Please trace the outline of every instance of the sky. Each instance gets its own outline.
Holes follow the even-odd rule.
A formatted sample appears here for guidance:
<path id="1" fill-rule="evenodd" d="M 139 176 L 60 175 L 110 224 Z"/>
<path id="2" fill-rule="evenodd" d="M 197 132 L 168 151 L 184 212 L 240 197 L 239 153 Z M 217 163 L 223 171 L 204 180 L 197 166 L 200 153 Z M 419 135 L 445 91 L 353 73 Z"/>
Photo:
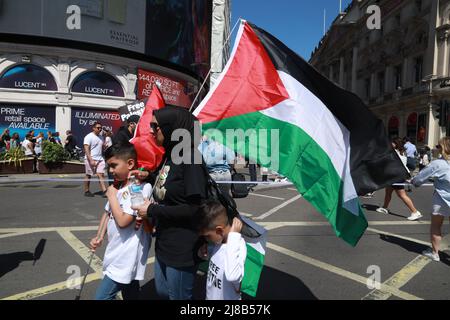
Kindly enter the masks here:
<path id="1" fill-rule="evenodd" d="M 311 53 L 319 42 L 323 35 L 324 8 L 326 11 L 326 30 L 339 13 L 339 0 L 232 0 L 232 22 L 231 27 L 233 27 L 238 19 L 242 18 L 249 21 L 273 35 L 305 59 L 309 60 Z M 352 0 L 342 0 L 342 10 L 344 10 Z M 236 27 L 232 39 L 232 47 L 237 29 Z"/>

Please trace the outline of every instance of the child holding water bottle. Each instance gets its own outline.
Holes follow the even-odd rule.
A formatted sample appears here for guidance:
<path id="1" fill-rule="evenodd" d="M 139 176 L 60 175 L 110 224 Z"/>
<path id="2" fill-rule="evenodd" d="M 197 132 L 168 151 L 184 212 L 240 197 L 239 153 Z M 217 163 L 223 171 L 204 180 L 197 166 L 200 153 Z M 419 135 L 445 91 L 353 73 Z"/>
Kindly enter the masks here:
<path id="1" fill-rule="evenodd" d="M 137 167 L 137 155 L 133 144 L 124 144 L 120 145 L 114 145 L 105 151 L 105 157 L 110 171 L 120 186 L 113 185 L 109 187 L 106 193 L 108 200 L 99 226 L 106 225 L 106 229 L 99 227 L 99 234 L 89 242 L 93 251 L 100 246 L 107 231 L 108 234 L 108 243 L 105 254 L 103 264 L 104 277 L 96 293 L 95 300 L 114 300 L 120 290 L 125 300 L 136 300 L 139 296 L 139 280 L 144 280 L 144 276 L 151 242 L 151 234 L 146 232 L 143 227 L 135 229 L 136 212 L 131 209 L 132 204 L 150 198 L 152 191 L 151 185 L 147 183 L 137 186 L 137 180 L 128 178 L 130 172 Z M 142 192 L 142 196 L 137 193 Z"/>

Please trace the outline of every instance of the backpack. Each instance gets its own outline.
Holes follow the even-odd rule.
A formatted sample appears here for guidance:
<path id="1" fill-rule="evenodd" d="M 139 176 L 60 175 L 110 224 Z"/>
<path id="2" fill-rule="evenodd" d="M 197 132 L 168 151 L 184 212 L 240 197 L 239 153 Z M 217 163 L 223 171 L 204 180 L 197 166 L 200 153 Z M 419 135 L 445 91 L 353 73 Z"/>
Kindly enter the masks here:
<path id="1" fill-rule="evenodd" d="M 233 198 L 243 198 L 247 197 L 249 193 L 249 189 L 247 184 L 232 184 L 231 187 L 231 191 Z M 245 181 L 246 181 L 245 177 L 243 174 L 239 173 L 234 169 L 233 168 L 232 181 L 240 182 Z"/>
<path id="2" fill-rule="evenodd" d="M 241 218 L 237 208 L 236 201 L 228 195 L 223 194 L 218 185 L 212 178 L 209 173 L 204 162 L 202 162 L 202 167 L 207 181 L 206 186 L 206 199 L 209 200 L 213 199 L 218 201 L 226 208 L 229 221 L 231 221 L 236 217 L 242 221 L 243 225 L 241 232 L 242 235 L 251 238 L 259 238 L 262 234 L 249 225 Z"/>

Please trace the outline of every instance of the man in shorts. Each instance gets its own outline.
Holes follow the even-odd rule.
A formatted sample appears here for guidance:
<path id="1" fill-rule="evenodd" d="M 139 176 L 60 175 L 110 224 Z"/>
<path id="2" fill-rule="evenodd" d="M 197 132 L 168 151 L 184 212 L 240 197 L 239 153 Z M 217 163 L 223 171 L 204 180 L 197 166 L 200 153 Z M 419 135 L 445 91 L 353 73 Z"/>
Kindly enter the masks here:
<path id="1" fill-rule="evenodd" d="M 85 136 L 83 146 L 84 144 L 85 158 L 85 170 L 86 174 L 84 184 L 85 197 L 94 197 L 94 194 L 91 193 L 89 189 L 90 187 L 90 180 L 93 175 L 95 175 L 99 178 L 99 182 L 102 190 L 102 196 L 106 199 L 106 193 L 107 189 L 104 182 L 105 162 L 103 156 L 103 149 L 104 141 L 100 138 L 100 134 L 102 130 L 102 126 L 99 122 L 95 122 L 93 126 L 93 132 L 92 132 Z"/>

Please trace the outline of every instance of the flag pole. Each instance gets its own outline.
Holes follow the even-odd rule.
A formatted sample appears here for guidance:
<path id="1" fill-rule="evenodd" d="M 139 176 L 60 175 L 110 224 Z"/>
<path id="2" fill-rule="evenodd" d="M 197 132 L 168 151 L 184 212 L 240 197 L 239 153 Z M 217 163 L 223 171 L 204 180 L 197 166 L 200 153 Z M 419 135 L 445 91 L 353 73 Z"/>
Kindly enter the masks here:
<path id="1" fill-rule="evenodd" d="M 212 71 L 218 60 L 218 53 L 223 51 L 223 50 L 228 43 L 237 25 L 244 21 L 242 18 L 239 18 L 233 27 L 225 42 L 222 47 L 220 51 L 216 53 L 216 57 L 213 58 L 213 63 L 201 86 L 196 95 L 193 101 L 189 110 L 191 112 L 200 94 L 205 86 L 206 83 Z"/>

